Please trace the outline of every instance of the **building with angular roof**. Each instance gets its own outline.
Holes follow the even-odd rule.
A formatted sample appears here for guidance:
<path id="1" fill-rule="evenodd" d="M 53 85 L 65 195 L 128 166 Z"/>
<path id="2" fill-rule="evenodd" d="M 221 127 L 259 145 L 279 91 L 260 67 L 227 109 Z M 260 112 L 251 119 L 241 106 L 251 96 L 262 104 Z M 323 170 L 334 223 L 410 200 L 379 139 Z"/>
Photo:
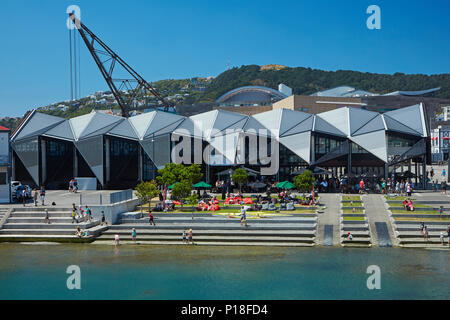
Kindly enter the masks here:
<path id="1" fill-rule="evenodd" d="M 10 192 L 10 182 L 11 178 L 10 171 L 11 162 L 10 149 L 10 131 L 7 127 L 0 126 L 0 203 L 9 203 L 11 199 Z"/>
<path id="2" fill-rule="evenodd" d="M 133 187 L 140 181 L 155 178 L 158 169 L 171 162 L 200 163 L 208 183 L 214 182 L 219 172 L 238 166 L 243 166 L 260 172 L 276 163 L 276 172 L 265 173 L 275 180 L 291 179 L 293 173 L 304 168 L 319 166 L 328 170 L 335 175 L 370 175 L 376 177 L 387 177 L 395 166 L 401 163 L 413 163 L 421 167 L 423 172 L 425 164 L 430 161 L 429 134 L 423 104 L 415 105 L 381 114 L 359 108 L 345 107 L 316 114 L 280 108 L 250 116 L 223 110 L 215 110 L 187 117 L 156 111 L 126 118 L 95 112 L 67 120 L 33 111 L 11 137 L 13 160 L 13 173 L 16 179 L 30 182 L 35 185 L 45 185 L 49 188 L 65 188 L 72 177 L 96 177 L 99 188 L 120 188 Z"/>

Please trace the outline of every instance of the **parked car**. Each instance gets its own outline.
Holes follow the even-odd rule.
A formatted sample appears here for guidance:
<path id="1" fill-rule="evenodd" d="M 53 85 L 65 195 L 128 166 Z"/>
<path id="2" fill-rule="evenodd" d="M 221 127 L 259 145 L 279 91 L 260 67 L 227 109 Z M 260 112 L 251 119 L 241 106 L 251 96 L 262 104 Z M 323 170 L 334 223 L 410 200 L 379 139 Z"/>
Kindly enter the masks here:
<path id="1" fill-rule="evenodd" d="M 21 186 L 22 185 L 20 181 L 11 181 L 11 194 L 13 199 L 15 199 L 17 194 L 17 187 Z"/>
<path id="2" fill-rule="evenodd" d="M 19 185 L 18 187 L 17 185 L 15 197 L 18 201 L 22 200 L 22 196 L 23 190 L 26 190 L 25 197 L 26 195 L 26 199 L 30 199 L 32 196 L 32 191 L 30 186 L 26 185 Z"/>

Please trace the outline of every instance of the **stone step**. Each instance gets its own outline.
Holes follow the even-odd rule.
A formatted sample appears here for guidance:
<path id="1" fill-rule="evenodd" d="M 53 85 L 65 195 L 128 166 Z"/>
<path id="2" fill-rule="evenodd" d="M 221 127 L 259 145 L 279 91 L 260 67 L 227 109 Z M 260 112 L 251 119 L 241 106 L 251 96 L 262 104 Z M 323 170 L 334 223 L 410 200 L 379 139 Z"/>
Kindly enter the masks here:
<path id="1" fill-rule="evenodd" d="M 239 242 L 228 242 L 210 241 L 212 242 L 198 241 L 198 242 L 194 240 L 195 245 L 207 246 L 261 246 L 268 247 L 266 246 L 277 247 L 311 247 L 315 245 L 314 243 L 300 242 L 274 242 L 270 243 L 264 242 L 245 242 L 247 241 Z M 183 244 L 181 240 L 177 241 L 145 241 L 137 240 L 136 243 L 142 245 L 192 245 L 190 244 Z M 91 244 L 110 245 L 114 245 L 114 242 L 109 240 L 108 241 L 102 240 L 96 240 Z M 120 245 L 136 245 L 131 241 L 124 241 L 120 240 Z"/>
<path id="2" fill-rule="evenodd" d="M 370 237 L 370 233 L 369 230 L 365 230 L 363 231 L 354 231 L 350 233 L 354 236 L 352 237 Z M 341 237 L 347 237 L 348 235 L 348 233 L 346 232 L 341 232 Z"/>
<path id="3" fill-rule="evenodd" d="M 360 237 L 353 237 L 353 240 L 341 239 L 341 244 L 347 244 L 345 245 L 354 244 L 361 244 L 370 245 L 371 243 L 370 238 Z"/>
<path id="4" fill-rule="evenodd" d="M 395 218 L 406 218 L 431 219 L 440 220 L 441 216 L 438 214 L 412 214 L 408 213 L 402 214 L 396 214 L 394 213 L 390 215 Z M 442 218 L 450 218 L 450 215 L 442 215 Z"/>
<path id="5" fill-rule="evenodd" d="M 396 232 L 396 236 L 400 238 L 411 238 L 422 237 L 423 239 L 423 234 L 420 233 L 420 231 L 409 231 L 405 232 Z M 439 239 L 440 237 L 440 232 L 429 232 L 428 237 L 429 238 L 435 238 Z M 444 240 L 447 241 L 447 234 L 445 231 L 444 236 Z"/>
<path id="6" fill-rule="evenodd" d="M 141 229 L 145 229 L 149 227 L 157 229 L 166 229 L 187 230 L 191 228 L 199 230 L 201 229 L 206 230 L 210 229 L 233 230 L 237 230 L 245 228 L 255 230 L 315 230 L 317 226 L 317 223 L 303 224 L 254 224 L 248 222 L 247 227 L 241 226 L 239 222 L 232 224 L 196 223 L 180 223 L 162 224 L 158 224 L 155 226 L 151 226 L 147 224 L 127 224 L 113 225 L 109 228 L 116 230 L 122 229 L 131 230 L 134 226 L 137 230 Z"/>
<path id="7" fill-rule="evenodd" d="M 199 235 L 194 234 L 193 237 L 194 242 L 198 241 L 207 242 L 213 241 L 216 242 L 259 242 L 263 243 L 268 242 L 293 242 L 314 243 L 314 237 L 303 237 L 261 236 L 221 236 Z M 160 235 L 137 235 L 137 239 L 144 241 L 171 241 L 180 242 L 183 238 L 179 235 L 168 236 Z M 100 240 L 114 240 L 114 234 L 103 234 L 96 239 Z M 121 240 L 132 240 L 131 235 L 120 237 Z"/>
<path id="8" fill-rule="evenodd" d="M 83 229 L 94 227 L 100 223 L 99 221 L 94 221 L 90 223 L 78 223 L 80 224 L 72 223 L 49 223 L 51 224 L 43 223 L 7 223 L 3 225 L 3 229 L 73 229 L 77 227 L 78 225 Z"/>
<path id="9" fill-rule="evenodd" d="M 418 225 L 404 226 L 398 226 L 394 225 L 394 229 L 399 232 L 419 232 L 420 230 L 419 226 Z M 448 226 L 430 226 L 426 225 L 429 232 L 444 232 L 445 235 Z"/>
<path id="10" fill-rule="evenodd" d="M 84 237 L 80 238 L 73 234 L 71 235 L 60 235 L 54 234 L 48 235 L 36 235 L 16 234 L 12 235 L 8 234 L 0 234 L 0 242 L 51 242 L 74 243 L 80 243 L 91 242 L 95 240 L 95 236 Z"/>
<path id="11" fill-rule="evenodd" d="M 14 212 L 42 212 L 46 209 L 50 212 L 59 211 L 68 212 L 72 212 L 72 208 L 70 207 L 64 207 L 44 206 L 26 206 L 28 207 L 24 207 L 16 208 L 15 207 Z"/>
<path id="12" fill-rule="evenodd" d="M 450 225 L 450 223 L 449 221 L 441 220 L 440 222 L 438 218 L 436 221 L 425 221 L 425 225 L 428 226 L 446 226 Z M 408 220 L 395 220 L 395 224 L 400 225 L 414 225 L 418 227 L 420 226 L 420 221 Z"/>
<path id="13" fill-rule="evenodd" d="M 342 230 L 340 231 L 362 231 L 369 230 L 369 225 L 367 224 L 342 224 L 340 229 Z"/>

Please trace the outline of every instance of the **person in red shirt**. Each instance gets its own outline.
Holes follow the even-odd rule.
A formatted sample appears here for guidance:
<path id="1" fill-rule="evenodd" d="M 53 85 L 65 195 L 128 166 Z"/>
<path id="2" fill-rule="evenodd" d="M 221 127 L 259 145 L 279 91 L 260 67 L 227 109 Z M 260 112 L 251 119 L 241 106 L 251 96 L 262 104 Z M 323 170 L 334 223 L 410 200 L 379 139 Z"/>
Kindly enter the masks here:
<path id="1" fill-rule="evenodd" d="M 149 224 L 151 224 L 155 225 L 155 221 L 154 223 L 152 212 L 150 212 L 149 215 Z"/>
<path id="2" fill-rule="evenodd" d="M 365 188 L 365 185 L 363 180 L 362 178 L 359 184 L 359 193 L 363 193 Z"/>

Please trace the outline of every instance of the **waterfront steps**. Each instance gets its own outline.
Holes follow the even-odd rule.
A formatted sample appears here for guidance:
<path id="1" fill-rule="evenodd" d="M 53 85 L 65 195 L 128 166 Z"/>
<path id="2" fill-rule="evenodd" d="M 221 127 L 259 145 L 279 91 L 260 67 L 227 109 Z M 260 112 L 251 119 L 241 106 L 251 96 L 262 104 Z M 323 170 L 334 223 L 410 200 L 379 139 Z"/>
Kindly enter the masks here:
<path id="1" fill-rule="evenodd" d="M 43 207 L 34 207 L 16 208 L 13 210 L 0 231 L 0 242 L 19 241 L 23 242 L 30 241 L 76 242 L 90 242 L 103 231 L 107 228 L 104 226 L 100 226 L 98 221 L 94 220 L 90 221 L 76 223 L 72 223 L 72 212 L 70 208 Z M 79 238 L 75 235 L 77 225 L 84 231 L 89 230 L 90 236 Z M 50 223 L 44 223 L 45 216 L 44 209 L 46 208 L 49 212 Z"/>
<path id="2" fill-rule="evenodd" d="M 202 215 L 195 215 L 193 220 L 191 214 L 167 214 L 154 214 L 154 220 L 157 226 L 149 225 L 149 218 L 123 218 L 120 224 L 109 226 L 109 229 L 97 238 L 96 242 L 104 242 L 113 243 L 115 234 L 119 234 L 121 241 L 131 241 L 131 231 L 134 227 L 137 232 L 137 242 L 148 244 L 182 244 L 182 236 L 183 230 L 193 229 L 193 242 L 200 245 L 219 245 L 254 246 L 258 245 L 285 246 L 313 246 L 316 234 L 317 218 L 316 214 L 308 214 L 308 217 L 286 216 L 261 218 L 257 219 L 247 219 L 247 226 L 241 225 L 239 218 L 230 218 L 226 216 Z"/>
<path id="3" fill-rule="evenodd" d="M 343 247 L 371 247 L 372 243 L 371 238 L 371 233 L 368 222 L 364 207 L 364 204 L 362 200 L 356 200 L 352 203 L 359 203 L 362 205 L 358 207 L 356 206 L 353 207 L 357 210 L 362 210 L 362 212 L 354 213 L 344 213 L 344 210 L 351 210 L 352 208 L 348 200 L 341 200 L 340 229 L 340 242 Z M 348 240 L 348 232 L 350 232 L 352 236 L 352 240 Z"/>
<path id="4" fill-rule="evenodd" d="M 441 231 L 444 235 L 444 243 L 447 244 L 447 232 L 446 232 L 449 222 L 447 221 L 430 221 L 424 222 L 428 230 L 428 241 L 425 241 L 424 236 L 420 231 L 420 222 L 416 221 L 395 221 L 395 233 L 400 245 L 403 246 L 424 247 L 428 247 L 441 244 L 440 237 Z"/>

